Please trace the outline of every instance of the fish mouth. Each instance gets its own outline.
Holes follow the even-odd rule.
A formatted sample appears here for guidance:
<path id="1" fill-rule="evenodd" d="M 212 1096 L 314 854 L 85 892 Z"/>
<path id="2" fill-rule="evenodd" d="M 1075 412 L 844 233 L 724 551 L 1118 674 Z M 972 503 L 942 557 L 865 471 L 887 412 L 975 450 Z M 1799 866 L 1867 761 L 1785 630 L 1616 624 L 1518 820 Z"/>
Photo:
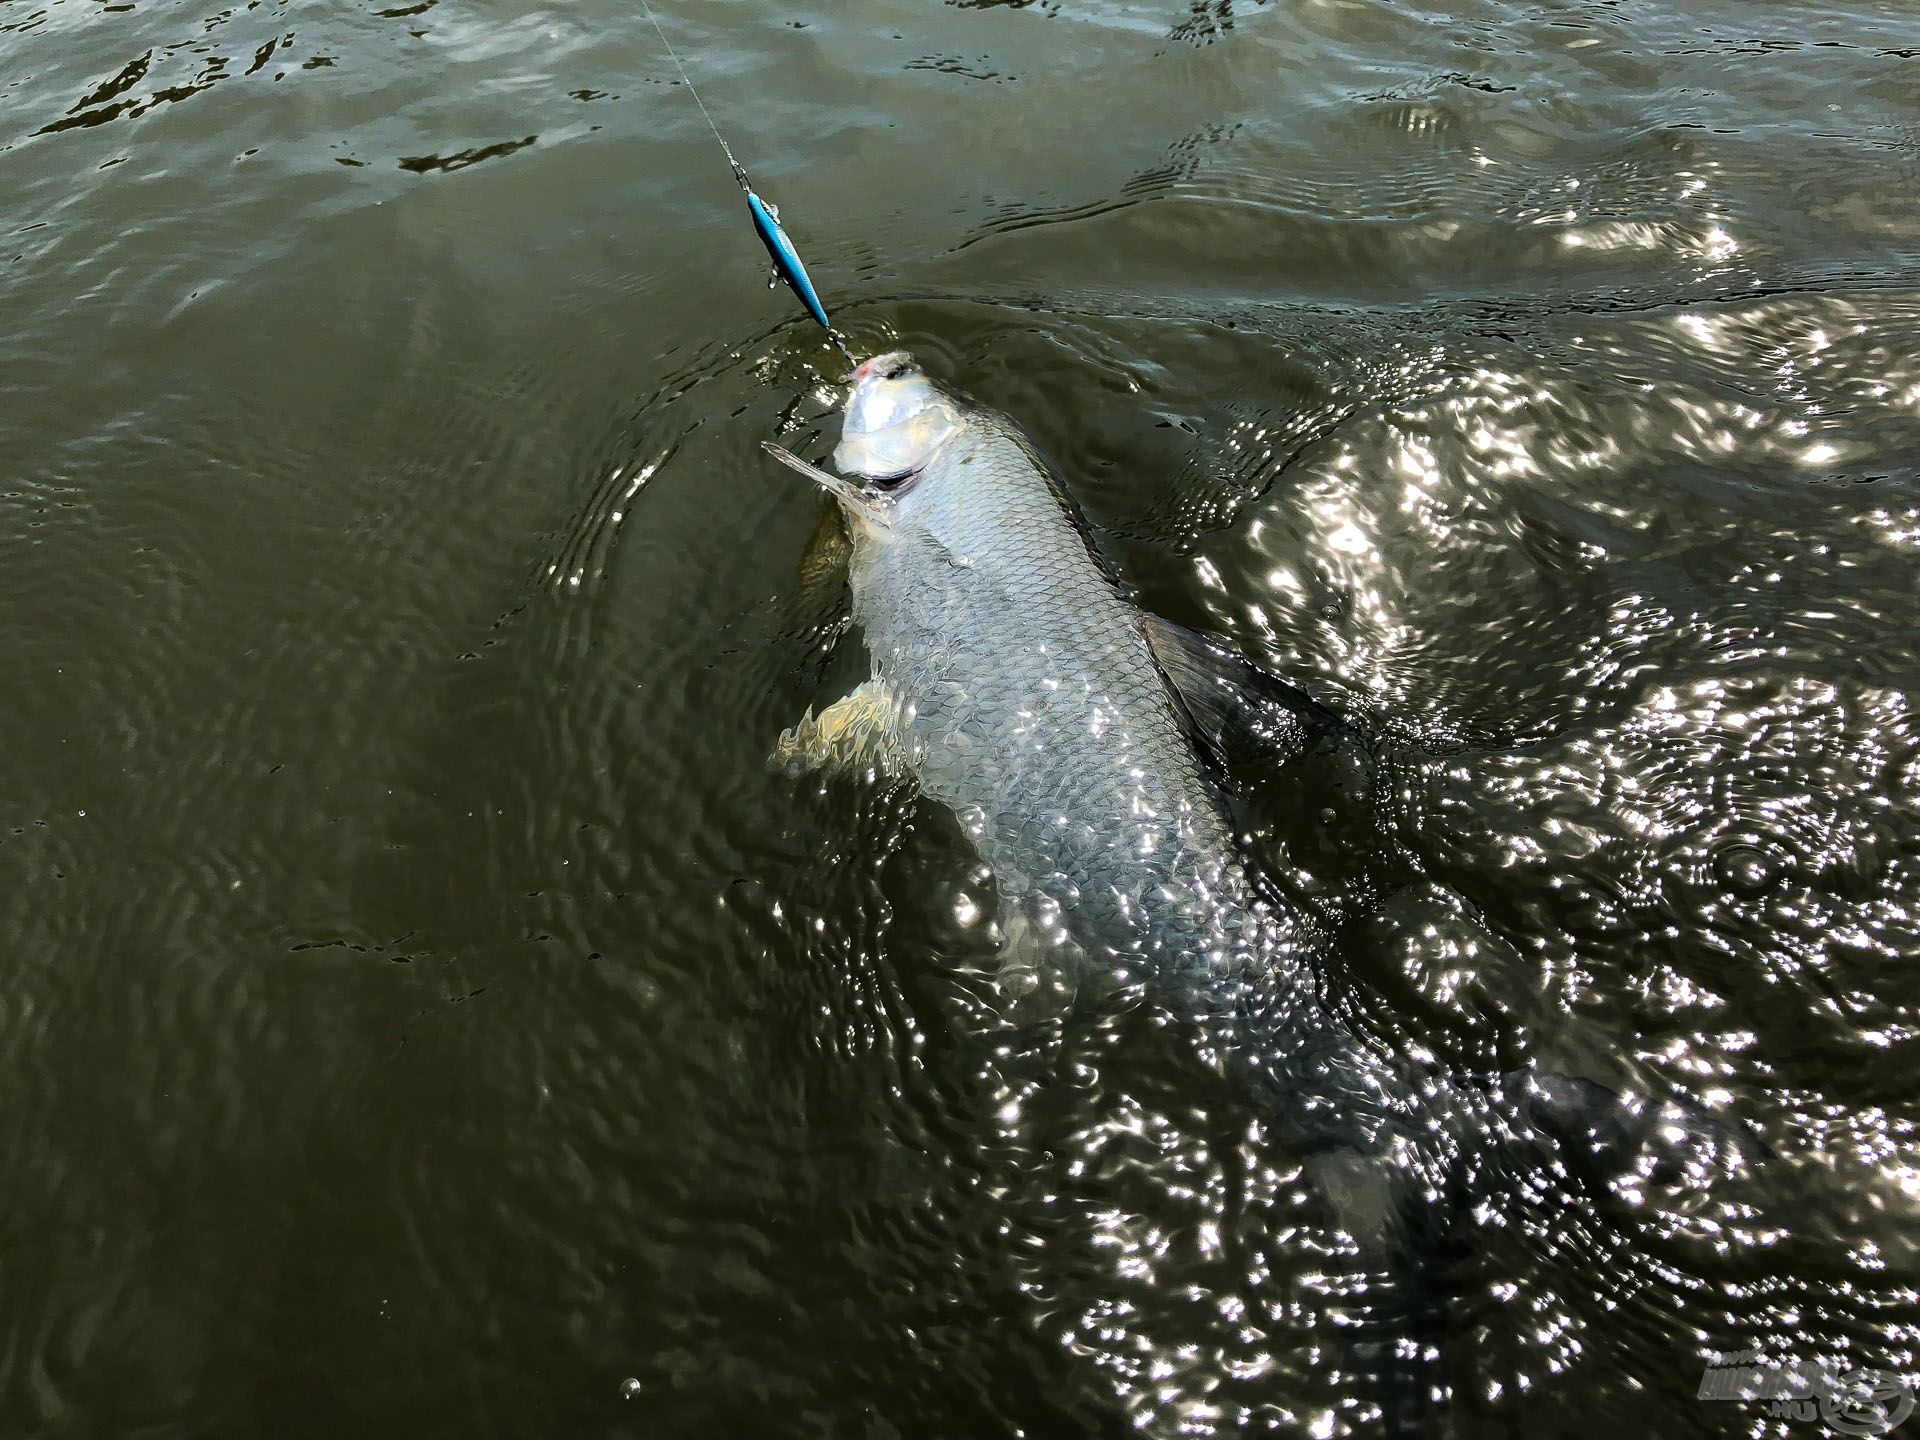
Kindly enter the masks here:
<path id="1" fill-rule="evenodd" d="M 880 497 L 890 497 L 899 495 L 921 476 L 925 468 L 921 466 L 890 475 L 862 477 L 861 489 Z"/>
<path id="2" fill-rule="evenodd" d="M 915 373 L 918 368 L 909 352 L 902 348 L 876 354 L 859 363 L 845 379 L 849 389 L 847 403 L 850 408 L 864 385 L 898 380 Z M 903 493 L 924 471 L 925 463 L 888 474 L 862 474 L 856 484 L 860 490 L 873 499 L 887 499 Z"/>

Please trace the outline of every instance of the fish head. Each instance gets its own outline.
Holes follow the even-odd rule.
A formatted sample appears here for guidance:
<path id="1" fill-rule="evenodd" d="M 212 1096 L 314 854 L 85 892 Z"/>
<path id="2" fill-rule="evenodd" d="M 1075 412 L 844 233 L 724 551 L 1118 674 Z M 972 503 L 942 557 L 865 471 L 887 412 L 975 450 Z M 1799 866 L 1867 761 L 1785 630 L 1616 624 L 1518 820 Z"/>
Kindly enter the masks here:
<path id="1" fill-rule="evenodd" d="M 833 455 L 839 475 L 817 467 L 768 440 L 762 442 L 767 452 L 835 496 L 849 522 L 856 552 L 866 543 L 894 533 L 920 510 L 921 481 L 929 467 L 952 450 L 967 426 L 962 406 L 919 370 L 904 350 L 874 356 L 858 365 L 848 380 L 850 387 L 843 414 L 842 438 Z"/>
<path id="2" fill-rule="evenodd" d="M 837 474 L 813 465 L 769 442 L 762 442 L 770 453 L 835 496 L 848 523 L 854 556 L 923 548 L 900 543 L 910 540 L 952 549 L 950 530 L 959 512 L 983 519 L 993 507 L 958 483 L 958 468 L 967 465 L 980 437 L 979 414 L 927 376 L 903 350 L 867 358 L 850 375 L 840 441 L 832 456 Z"/>
<path id="3" fill-rule="evenodd" d="M 963 422 L 959 408 L 914 362 L 904 350 L 874 356 L 858 366 L 850 378 L 850 390 L 844 412 L 842 438 L 834 453 L 834 463 L 843 476 L 861 481 L 863 489 L 883 495 L 894 505 L 905 499 L 927 467 L 959 432 Z"/>

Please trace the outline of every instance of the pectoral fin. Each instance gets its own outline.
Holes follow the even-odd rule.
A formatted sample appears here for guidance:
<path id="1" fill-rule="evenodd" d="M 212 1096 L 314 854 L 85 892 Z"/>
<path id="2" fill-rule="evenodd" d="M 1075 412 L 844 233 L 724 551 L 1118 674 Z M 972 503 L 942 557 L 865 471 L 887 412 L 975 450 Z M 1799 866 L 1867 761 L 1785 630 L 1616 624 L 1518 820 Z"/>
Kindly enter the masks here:
<path id="1" fill-rule="evenodd" d="M 797 725 L 781 733 L 771 758 L 773 763 L 792 776 L 827 768 L 880 772 L 893 777 L 906 772 L 907 754 L 902 708 L 895 694 L 879 680 L 868 680 L 815 715 L 810 709 Z"/>
<path id="2" fill-rule="evenodd" d="M 1057 1017 L 1069 1009 L 1084 977 L 1090 973 L 1091 963 L 1085 949 L 1067 933 L 1058 904 L 1038 895 L 1018 897 L 1002 892 L 999 901 L 1000 963 L 996 982 L 1009 1019 L 1021 1022 Z"/>
<path id="3" fill-rule="evenodd" d="M 890 528 L 891 522 L 886 505 L 881 498 L 804 460 L 773 442 L 762 440 L 762 448 L 775 459 L 817 484 L 840 500 L 857 519 L 880 529 Z"/>
<path id="4" fill-rule="evenodd" d="M 1225 646 L 1173 622 L 1151 615 L 1143 618 L 1150 649 L 1201 737 L 1228 766 L 1260 759 L 1290 758 L 1327 732 L 1346 734 L 1349 728 L 1339 716 L 1297 686 L 1265 670 Z"/>

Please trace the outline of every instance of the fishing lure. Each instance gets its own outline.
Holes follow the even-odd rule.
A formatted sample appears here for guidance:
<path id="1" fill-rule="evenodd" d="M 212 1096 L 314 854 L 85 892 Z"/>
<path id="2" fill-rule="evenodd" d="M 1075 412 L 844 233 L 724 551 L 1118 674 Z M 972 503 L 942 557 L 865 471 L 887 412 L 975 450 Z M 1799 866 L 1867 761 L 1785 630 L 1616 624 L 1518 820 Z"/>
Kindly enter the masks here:
<path id="1" fill-rule="evenodd" d="M 756 230 L 769 253 L 775 274 L 791 288 L 813 319 L 830 333 L 836 344 L 840 343 L 802 261 L 791 241 L 779 223 L 778 208 L 765 201 L 749 188 L 745 191 L 748 207 Z"/>
<path id="2" fill-rule="evenodd" d="M 752 223 L 771 260 L 774 278 L 785 282 L 813 320 L 820 325 L 851 365 L 856 360 L 844 339 L 833 326 L 796 248 L 780 223 L 778 208 L 756 193 L 745 170 L 722 135 L 647 0 L 639 0 L 642 7 L 719 144 L 735 178 L 745 196 Z"/>

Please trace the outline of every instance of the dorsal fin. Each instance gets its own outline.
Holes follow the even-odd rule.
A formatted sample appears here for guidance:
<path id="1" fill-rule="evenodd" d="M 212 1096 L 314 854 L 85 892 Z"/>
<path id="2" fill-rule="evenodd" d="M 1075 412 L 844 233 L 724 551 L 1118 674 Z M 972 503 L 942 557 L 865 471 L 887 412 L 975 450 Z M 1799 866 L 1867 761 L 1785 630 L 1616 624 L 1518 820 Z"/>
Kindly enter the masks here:
<path id="1" fill-rule="evenodd" d="M 1143 624 L 1149 647 L 1199 736 L 1222 762 L 1230 766 L 1256 760 L 1291 758 L 1328 731 L 1346 732 L 1347 722 L 1296 685 L 1260 667 L 1228 647 L 1164 618 L 1145 614 Z"/>

